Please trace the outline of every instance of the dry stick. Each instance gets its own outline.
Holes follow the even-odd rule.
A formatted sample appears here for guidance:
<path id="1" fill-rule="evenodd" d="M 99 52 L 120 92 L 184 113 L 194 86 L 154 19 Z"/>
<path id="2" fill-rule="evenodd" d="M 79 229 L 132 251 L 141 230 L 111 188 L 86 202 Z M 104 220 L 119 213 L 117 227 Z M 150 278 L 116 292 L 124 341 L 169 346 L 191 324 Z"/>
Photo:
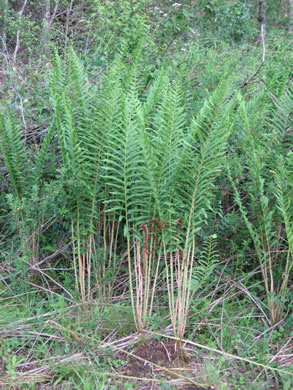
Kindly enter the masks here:
<path id="1" fill-rule="evenodd" d="M 103 297 L 105 292 L 104 290 L 102 281 L 106 274 L 107 253 L 107 249 L 106 251 L 107 245 L 107 211 L 105 210 L 103 217 L 103 232 L 104 250 L 104 264 L 101 268 L 100 275 L 100 279 L 99 283 L 100 287 L 99 288 L 101 297 Z"/>
<path id="2" fill-rule="evenodd" d="M 117 277 L 119 273 L 123 260 L 127 258 L 127 249 L 124 253 L 123 256 L 119 259 L 117 267 L 116 266 L 117 261 L 116 258 L 118 242 L 119 227 L 120 223 L 119 221 L 116 228 L 115 238 L 114 241 L 114 252 L 113 269 L 116 269 L 115 275 L 113 279 L 113 281 L 110 286 L 109 296 L 112 297 L 112 293 L 114 285 L 113 284 Z M 131 251 L 133 247 L 134 246 L 132 246 Z M 110 268 L 110 264 L 109 262 L 109 266 Z M 113 229 L 114 231 L 114 226 Z"/>
<path id="3" fill-rule="evenodd" d="M 269 320 L 267 316 L 261 306 L 257 301 L 256 297 L 254 297 L 252 293 L 250 293 L 248 289 L 243 285 L 241 281 L 237 282 L 234 282 L 232 279 L 228 281 L 234 285 L 232 286 L 231 286 L 227 289 L 225 294 L 224 294 L 223 298 L 220 298 L 213 303 L 210 308 L 209 313 L 211 313 L 211 312 L 217 304 L 221 302 L 222 299 L 226 299 L 225 298 L 230 291 L 231 290 L 235 287 L 249 296 L 252 301 L 253 301 L 263 314 L 267 321 L 268 324 L 269 322 Z M 229 297 L 232 298 L 233 296 Z M 236 295 L 238 294 L 233 294 Z M 239 287 L 238 285 L 239 283 Z"/>
<path id="4" fill-rule="evenodd" d="M 164 243 L 165 258 L 167 277 L 167 284 L 169 299 L 169 304 L 172 323 L 173 329 L 173 333 L 176 334 L 177 311 L 178 297 L 175 304 L 174 277 L 174 270 L 176 273 L 176 270 L 174 264 L 176 261 L 176 257 L 173 258 L 173 254 L 174 253 L 170 252 L 170 278 L 169 275 L 169 266 L 167 260 L 167 253 L 166 248 Z"/>
<path id="5" fill-rule="evenodd" d="M 0 40 L 2 41 L 2 45 L 3 49 L 5 52 L 4 54 L 4 52 L 0 52 L 0 54 L 4 57 L 6 64 L 6 69 L 7 69 L 6 71 L 8 75 L 10 67 L 9 64 L 9 53 L 6 43 L 3 38 L 4 37 L 0 36 Z M 2 71 L 3 73 L 4 75 L 4 70 Z"/>
<path id="6" fill-rule="evenodd" d="M 271 360 L 270 358 L 270 363 L 272 363 L 279 355 L 284 349 L 290 341 L 292 341 L 293 338 L 291 337 L 280 350 Z M 263 372 L 263 369 L 258 375 L 256 379 L 256 380 L 259 379 L 260 375 L 261 376 Z"/>
<path id="7" fill-rule="evenodd" d="M 177 261 L 177 287 L 178 293 L 176 301 L 176 304 L 174 312 L 175 312 L 174 322 L 174 326 L 176 330 L 177 331 L 173 334 L 179 336 L 180 336 L 180 332 L 179 328 L 181 323 L 181 316 L 182 310 L 181 306 L 182 298 L 182 269 L 180 265 L 179 255 L 178 251 L 175 256 L 175 261 L 174 263 L 176 267 L 176 263 Z M 178 319 L 178 326 L 177 323 L 177 317 Z M 182 265 L 182 267 L 184 262 L 183 260 Z M 175 270 L 176 272 L 176 268 L 175 267 Z"/>
<path id="8" fill-rule="evenodd" d="M 276 355 L 272 357 L 272 360 L 271 358 L 270 363 L 272 363 L 280 354 L 287 346 L 289 343 L 293 341 L 293 337 L 290 337 L 282 348 L 278 351 Z"/>
<path id="9" fill-rule="evenodd" d="M 111 271 L 111 266 L 114 270 L 115 268 L 115 263 L 114 263 L 112 267 L 112 258 L 114 257 L 113 262 L 115 262 L 116 250 L 117 244 L 117 234 L 119 230 L 119 222 L 118 220 L 117 227 L 116 227 L 115 223 L 115 222 L 109 224 L 109 234 L 110 238 L 109 251 L 108 264 L 107 269 Z M 111 282 L 108 282 L 108 293 L 108 297 L 110 298 L 112 294 L 112 286 Z M 106 267 L 105 269 L 105 275 L 106 273 Z M 105 291 L 104 295 L 106 295 L 106 291 Z M 106 261 L 105 263 L 105 268 L 106 266 Z M 105 286 L 105 290 L 107 287 L 107 286 Z M 116 231 L 116 234 L 115 235 L 115 231 Z M 116 228 L 116 230 L 115 230 L 115 226 Z M 113 255 L 114 252 L 114 256 Z"/>
<path id="10" fill-rule="evenodd" d="M 189 344 L 199 348 L 204 349 L 208 351 L 217 353 L 233 359 L 243 361 L 256 366 L 273 371 L 293 376 L 293 372 L 288 371 L 281 369 L 269 366 L 261 363 L 255 362 L 246 358 L 244 358 L 213 348 L 200 344 L 194 342 L 186 339 L 181 339 L 177 337 L 162 334 L 155 332 L 145 331 L 145 332 L 153 335 L 167 338 L 178 341 L 182 341 L 186 344 Z"/>
<path id="11" fill-rule="evenodd" d="M 69 23 L 69 18 L 70 14 L 72 11 L 73 5 L 73 1 L 75 0 L 71 0 L 70 5 L 66 12 L 66 17 L 65 34 L 65 41 L 67 42 L 68 31 Z"/>
<path id="12" fill-rule="evenodd" d="M 149 288 L 149 267 L 151 252 L 151 250 L 149 255 L 143 248 L 142 255 L 140 249 L 140 243 L 138 240 L 137 253 L 137 258 L 138 276 L 137 287 L 139 294 L 140 303 L 139 312 L 141 327 L 143 330 L 145 323 L 144 319 L 146 315 L 147 306 L 148 302 Z M 152 249 L 152 241 L 149 248 Z"/>
<path id="13" fill-rule="evenodd" d="M 16 43 L 14 52 L 13 57 L 13 61 L 14 65 L 16 63 L 16 59 L 17 53 L 19 49 L 20 41 L 20 30 L 18 30 L 16 36 Z M 24 11 L 27 4 L 27 0 L 24 0 L 23 6 L 22 7 L 18 13 L 18 21 L 20 22 L 21 17 Z"/>
<path id="14" fill-rule="evenodd" d="M 142 288 L 143 293 L 142 297 L 143 301 L 142 310 L 143 326 L 145 325 L 145 318 L 147 314 L 147 310 L 149 298 L 150 280 L 150 274 L 149 270 L 151 262 L 152 257 L 152 253 L 149 255 L 144 252 L 143 250 L 142 255 L 142 266 L 141 271 L 143 271 Z M 143 289 L 144 286 L 144 291 Z"/>
<path id="15" fill-rule="evenodd" d="M 20 325 L 31 321 L 36 320 L 43 318 L 49 317 L 56 314 L 57 314 L 64 310 L 62 309 L 52 310 L 54 311 L 47 313 L 38 315 L 31 317 L 26 318 L 14 321 L 5 326 L 6 331 L 7 329 L 7 325 L 8 327 L 12 327 L 15 325 L 20 324 Z M 82 306 L 80 303 L 76 303 L 72 302 L 74 303 L 71 307 L 70 305 L 70 309 L 76 308 Z M 22 326 L 26 326 L 28 325 L 24 325 Z M 1 332 L 1 328 L 0 326 L 0 330 Z M 35 286 L 38 287 L 40 286 Z M 13 298 L 15 297 L 10 297 Z"/>
<path id="16" fill-rule="evenodd" d="M 112 265 L 113 256 L 115 260 L 115 256 L 116 252 L 115 248 L 115 239 L 116 235 L 115 233 L 115 228 L 116 226 L 114 221 L 109 220 L 105 226 L 106 226 L 103 236 L 104 236 L 104 252 L 108 252 L 104 254 L 104 263 L 101 270 L 102 274 L 102 279 L 106 278 L 107 271 L 111 269 L 116 269 Z M 106 296 L 111 298 L 111 283 L 109 280 L 106 284 L 104 283 L 102 288 L 103 292 L 102 294 L 104 299 L 106 299 Z M 109 217 L 104 216 L 104 220 Z M 118 226 L 117 228 L 116 230 L 118 230 Z"/>
<path id="17" fill-rule="evenodd" d="M 155 293 L 156 286 L 158 278 L 159 272 L 160 260 L 161 256 L 161 252 L 162 248 L 160 247 L 162 246 L 160 243 L 160 246 L 157 260 L 157 264 L 156 269 L 155 276 L 153 284 L 151 299 L 149 310 L 149 316 L 151 316 L 153 305 L 153 304 Z"/>
<path id="18" fill-rule="evenodd" d="M 120 374 L 111 372 L 104 371 L 102 372 L 96 372 L 97 375 L 104 376 L 109 376 L 127 379 L 141 381 L 153 382 L 161 384 L 167 383 L 166 384 L 170 383 L 170 380 L 165 380 L 152 378 L 138 377 Z M 49 369 L 50 368 L 49 364 L 40 368 L 36 368 L 32 369 L 27 372 L 21 372 L 18 378 L 25 378 L 25 379 L 29 378 L 33 380 L 43 381 L 51 378 L 48 375 L 42 374 L 43 378 L 37 378 L 41 373 L 41 372 Z M 73 355 L 60 360 L 60 357 L 52 357 L 45 360 L 58 360 L 59 363 L 66 363 L 71 362 L 75 360 L 88 360 L 88 357 L 83 356 L 80 352 Z M 37 363 L 35 361 L 30 363 L 23 363 L 16 366 L 19 368 L 24 367 L 35 364 Z M 170 368 L 170 370 L 183 370 L 180 368 Z M 4 382 L 0 378 L 0 384 L 7 384 Z M 184 368 L 185 372 L 188 369 Z M 91 363 L 90 361 L 87 363 Z"/>
<path id="19" fill-rule="evenodd" d="M 133 287 L 132 269 L 131 262 L 131 250 L 133 247 L 134 251 L 134 255 L 135 253 L 135 240 L 132 246 L 130 244 L 130 240 L 128 236 L 127 241 L 127 255 L 128 261 L 129 281 L 130 289 L 131 303 L 132 309 L 134 322 L 135 324 L 135 326 L 138 330 L 138 325 L 135 311 Z M 128 225 L 127 223 L 127 227 L 128 229 Z M 136 271 L 136 267 L 134 267 L 135 269 Z M 135 259 L 135 254 L 134 257 Z"/>
<path id="20" fill-rule="evenodd" d="M 266 224 L 265 224 L 264 228 L 265 242 L 263 242 L 263 251 L 268 254 L 268 267 L 266 267 L 266 276 L 270 281 L 270 292 L 272 295 L 275 291 L 274 283 L 273 268 L 272 258 L 270 248 L 270 244 L 269 235 L 267 231 Z M 274 303 L 273 299 L 268 295 L 268 299 L 270 310 L 270 312 L 272 316 L 273 323 L 275 323 L 276 317 L 276 306 Z M 265 221 L 265 210 L 263 206 L 263 203 L 261 203 L 261 208 L 263 216 L 263 220 Z M 268 272 L 269 273 L 269 279 L 268 277 Z"/>
<path id="21" fill-rule="evenodd" d="M 24 143 L 28 142 L 27 141 L 27 126 L 24 114 L 23 99 L 17 90 L 13 85 L 12 88 L 17 96 L 19 100 L 20 104 L 19 108 L 20 110 L 22 120 L 24 127 Z"/>
<path id="22" fill-rule="evenodd" d="M 190 305 L 190 302 L 194 295 L 195 294 L 191 292 L 191 286 L 194 262 L 195 260 L 195 242 L 193 238 L 193 244 L 191 250 L 191 263 L 189 268 L 189 272 L 188 289 L 186 299 L 186 314 L 183 332 L 182 334 L 183 336 L 185 331 L 186 325 L 186 320 L 187 318 Z"/>
<path id="23" fill-rule="evenodd" d="M 174 375 L 179 378 L 184 380 L 194 385 L 201 386 L 207 389 L 207 385 L 198 383 L 189 378 L 170 370 L 167 368 L 136 355 L 132 352 L 127 351 L 110 343 L 103 341 L 101 341 L 93 337 L 79 334 L 78 332 L 74 332 L 70 330 L 65 328 L 61 325 L 52 320 L 48 320 L 48 323 L 51 323 L 68 334 L 71 334 L 76 340 L 77 336 L 79 340 L 88 339 L 89 341 L 93 341 L 98 344 L 102 347 L 108 347 L 123 353 L 128 356 L 131 356 L 138 360 L 143 361 L 143 362 L 160 369 L 164 371 L 169 374 Z M 153 332 L 146 332 L 151 334 Z M 173 339 L 178 339 L 177 337 Z"/>
<path id="24" fill-rule="evenodd" d="M 249 347 L 247 350 L 247 352 L 253 348 L 253 347 L 259 340 L 261 338 L 266 334 L 275 329 L 282 323 L 284 322 L 284 318 L 282 319 L 278 322 L 257 336 L 256 336 L 254 341 L 253 342 Z"/>
<path id="25" fill-rule="evenodd" d="M 80 231 L 79 222 L 76 223 L 77 235 L 77 249 L 78 265 L 79 283 L 79 291 L 82 295 L 83 288 L 82 287 L 82 266 L 81 253 L 80 236 Z M 78 219 L 79 221 L 79 216 Z"/>
<path id="26" fill-rule="evenodd" d="M 150 255 L 146 254 L 143 250 L 143 259 L 145 279 L 145 285 L 144 302 L 143 315 L 144 319 L 147 316 L 148 312 L 149 299 L 150 295 L 151 281 L 151 275 L 153 259 L 154 252 L 153 251 Z M 152 247 L 152 237 L 151 239 L 151 249 Z"/>
<path id="27" fill-rule="evenodd" d="M 87 259 L 86 261 L 87 254 L 86 249 L 86 243 L 84 238 L 82 241 L 83 254 L 82 257 L 82 262 L 83 280 L 83 292 L 84 302 L 86 302 L 86 279 L 85 275 L 86 263 Z M 83 229 L 83 234 L 84 232 L 84 227 Z"/>
<path id="28" fill-rule="evenodd" d="M 136 285 L 136 298 L 135 305 L 136 303 L 136 308 L 134 311 L 134 305 L 133 308 L 133 314 L 135 322 L 136 329 L 139 330 L 139 323 L 138 314 L 139 310 L 138 306 L 139 300 L 139 290 L 138 279 L 139 279 L 138 275 L 137 256 L 137 252 L 139 248 L 139 244 L 137 244 L 135 237 L 133 240 L 133 248 L 134 246 L 133 253 L 134 270 Z"/>
<path id="29" fill-rule="evenodd" d="M 141 298 L 141 319 L 142 327 L 146 326 L 145 325 L 145 318 L 147 314 L 147 310 L 149 298 L 150 279 L 149 268 L 151 261 L 152 254 L 147 254 L 143 249 L 142 253 L 142 257 L 140 253 L 140 268 Z M 151 239 L 150 248 L 151 249 L 152 247 L 152 241 Z"/>
<path id="30" fill-rule="evenodd" d="M 157 242 L 156 240 L 155 243 L 151 235 L 150 248 L 149 252 L 147 249 L 147 240 L 149 236 L 148 232 L 147 227 L 145 228 L 146 234 L 145 239 L 145 243 L 141 254 L 141 249 L 139 240 L 134 239 L 134 243 L 136 248 L 134 251 L 134 266 L 136 281 L 136 313 L 139 330 L 143 329 L 145 325 L 145 318 L 147 315 L 151 316 L 152 310 L 156 283 L 158 278 L 159 260 L 156 268 L 155 276 L 152 287 L 152 294 L 151 291 L 152 274 L 153 264 L 153 260 L 155 251 Z M 152 250 L 153 245 L 155 246 L 155 250 Z"/>
<path id="31" fill-rule="evenodd" d="M 91 261 L 93 254 L 93 250 L 94 242 L 93 235 L 92 232 L 89 236 L 88 240 L 87 249 L 87 269 L 88 287 L 87 285 L 88 293 L 88 302 L 91 298 Z"/>
<path id="32" fill-rule="evenodd" d="M 182 257 L 182 261 L 180 265 L 180 255 L 178 251 L 176 253 L 177 264 L 178 270 L 178 321 L 176 337 L 177 335 L 180 339 L 181 338 L 182 332 L 182 325 L 184 321 L 184 300 L 185 296 L 186 278 L 187 262 L 189 258 L 189 249 L 187 253 Z"/>
<path id="33" fill-rule="evenodd" d="M 55 284 L 58 286 L 65 292 L 73 299 L 75 299 L 74 298 L 70 292 L 63 286 L 54 279 L 45 273 L 42 269 L 34 267 L 31 268 L 37 271 L 44 276 L 49 279 Z M 29 265 L 29 263 L 27 261 L 23 260 L 25 263 Z"/>
<path id="34" fill-rule="evenodd" d="M 50 28 L 56 16 L 56 14 L 58 7 L 59 3 L 58 5 L 58 0 L 56 2 L 56 4 L 54 8 L 53 12 L 50 19 L 48 23 L 49 25 Z"/>
<path id="35" fill-rule="evenodd" d="M 136 303 L 136 311 L 138 326 L 138 330 L 141 331 L 143 327 L 142 322 L 142 310 L 143 292 L 143 288 L 142 271 L 141 258 L 140 243 L 137 239 L 136 244 L 136 249 L 134 252 L 134 256 L 136 280 L 136 288 L 137 294 Z"/>
<path id="36" fill-rule="evenodd" d="M 72 219 L 71 225 L 72 237 L 73 255 L 74 271 L 75 277 L 75 281 L 76 291 L 80 290 L 79 289 L 78 277 L 77 273 L 77 269 L 76 252 L 75 240 L 74 233 L 74 226 L 73 221 Z"/>
<path id="37" fill-rule="evenodd" d="M 253 81 L 263 66 L 265 62 L 266 55 L 265 38 L 265 26 L 263 23 L 261 26 L 260 38 L 262 45 L 262 61 L 261 63 L 254 74 L 247 80 L 242 84 L 240 88 L 244 88 L 245 87 Z"/>
<path id="38" fill-rule="evenodd" d="M 191 252 L 191 247 L 189 247 L 186 255 L 187 256 L 182 258 L 182 284 L 181 301 L 180 306 L 181 304 L 181 318 L 178 325 L 178 333 L 181 339 L 181 337 L 183 337 L 186 324 L 187 317 L 188 311 L 188 294 L 190 291 L 190 284 L 189 286 L 188 281 L 189 276 L 188 274 L 191 269 L 193 261 L 191 257 L 190 250 Z M 180 255 L 179 251 L 177 251 L 178 255 L 178 259 L 180 259 Z"/>
<path id="39" fill-rule="evenodd" d="M 72 241 L 70 242 L 61 248 L 56 251 L 52 254 L 49 255 L 34 265 L 31 265 L 30 268 L 34 270 L 36 269 L 37 270 L 40 265 L 46 262 L 55 258 L 60 254 L 61 254 L 66 251 L 66 250 L 72 243 Z"/>
<path id="40" fill-rule="evenodd" d="M 45 291 L 51 294 L 56 295 L 60 297 L 61 295 L 49 289 L 47 289 L 44 287 L 38 285 L 31 282 L 26 281 L 24 281 L 28 284 L 34 287 L 36 287 L 41 290 Z M 64 299 L 72 303 L 76 303 L 74 301 L 68 298 L 64 297 Z"/>
<path id="41" fill-rule="evenodd" d="M 171 360 L 170 355 L 168 350 L 162 341 L 160 341 L 161 344 L 165 350 L 168 358 L 169 363 Z"/>

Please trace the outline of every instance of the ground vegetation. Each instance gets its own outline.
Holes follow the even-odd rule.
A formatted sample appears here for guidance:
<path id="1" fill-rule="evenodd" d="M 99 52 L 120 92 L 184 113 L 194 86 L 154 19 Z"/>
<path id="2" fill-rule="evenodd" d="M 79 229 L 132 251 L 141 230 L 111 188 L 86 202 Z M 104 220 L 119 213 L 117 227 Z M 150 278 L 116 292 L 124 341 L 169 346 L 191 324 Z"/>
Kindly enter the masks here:
<path id="1" fill-rule="evenodd" d="M 249 389 L 291 389 L 293 384 L 292 284 L 293 244 L 293 193 L 292 112 L 293 108 L 292 1 L 231 1 L 225 0 L 172 2 L 164 0 L 110 1 L 2 0 L 0 18 L 1 49 L 0 92 L 0 389 Z"/>

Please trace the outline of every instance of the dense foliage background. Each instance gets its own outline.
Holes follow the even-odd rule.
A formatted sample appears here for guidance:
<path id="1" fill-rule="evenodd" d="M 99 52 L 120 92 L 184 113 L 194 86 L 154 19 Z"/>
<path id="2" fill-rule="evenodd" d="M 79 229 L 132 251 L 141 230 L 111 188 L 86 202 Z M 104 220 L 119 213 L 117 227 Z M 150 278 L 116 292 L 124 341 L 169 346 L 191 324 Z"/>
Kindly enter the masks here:
<path id="1" fill-rule="evenodd" d="M 1 0 L 0 5 L 1 57 L 0 92 L 0 389 L 120 389 L 125 388 L 200 389 L 292 389 L 292 268 L 293 244 L 292 61 L 293 4 L 291 0 L 210 1 L 192 0 L 180 3 L 148 0 L 103 1 L 89 0 L 53 1 Z"/>

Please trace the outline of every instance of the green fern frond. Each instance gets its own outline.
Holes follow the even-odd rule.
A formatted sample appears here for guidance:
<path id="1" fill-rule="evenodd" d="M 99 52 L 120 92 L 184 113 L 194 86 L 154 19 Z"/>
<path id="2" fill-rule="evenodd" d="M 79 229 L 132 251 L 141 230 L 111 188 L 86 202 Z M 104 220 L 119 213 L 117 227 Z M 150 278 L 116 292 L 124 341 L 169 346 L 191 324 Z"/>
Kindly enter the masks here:
<path id="1" fill-rule="evenodd" d="M 259 259 L 263 259 L 262 245 L 256 230 L 253 225 L 249 220 L 247 211 L 244 207 L 242 202 L 240 193 L 237 187 L 236 186 L 231 174 L 229 165 L 227 167 L 228 177 L 231 183 L 232 187 L 234 191 L 235 200 L 239 208 L 242 217 L 244 221 L 252 239 L 259 258 Z"/>
<path id="2" fill-rule="evenodd" d="M 209 99 L 204 104 L 197 118 L 193 123 L 187 136 L 184 141 L 184 148 L 179 166 L 179 177 L 177 191 L 179 195 L 179 200 L 178 204 L 182 207 L 180 213 L 183 217 L 183 225 L 187 229 L 185 247 L 189 246 L 196 232 L 204 222 L 206 218 L 206 213 L 209 208 L 215 179 L 221 171 L 223 165 L 226 143 L 233 124 L 233 118 L 232 111 L 235 105 L 234 99 L 230 99 L 231 91 L 231 86 L 228 81 L 226 84 L 220 85 Z"/>
<path id="3" fill-rule="evenodd" d="M 26 178 L 25 166 L 28 159 L 27 153 L 24 144 L 24 140 L 22 134 L 21 127 L 15 123 L 14 119 L 11 113 L 8 111 L 6 116 L 0 113 L 0 148 L 2 152 L 4 161 L 10 177 L 11 183 L 16 195 L 19 199 L 28 190 L 28 186 L 26 184 L 27 179 Z"/>
<path id="4" fill-rule="evenodd" d="M 218 254 L 216 248 L 216 235 L 212 235 L 206 239 L 201 250 L 201 254 L 197 264 L 196 263 L 192 271 L 192 284 L 191 288 L 193 293 L 201 286 L 202 286 L 211 274 L 218 263 Z"/>
<path id="5" fill-rule="evenodd" d="M 263 174 L 265 166 L 261 156 L 262 150 L 253 136 L 245 106 L 244 101 L 240 101 L 240 116 L 242 120 L 246 135 L 246 141 L 244 145 L 244 149 L 248 158 L 247 159 L 247 163 L 250 175 L 255 185 L 255 195 L 257 198 L 254 202 L 259 205 L 259 210 L 256 215 L 259 219 L 259 228 L 263 242 L 262 246 L 264 252 L 269 249 L 274 234 L 272 228 L 273 210 L 269 210 L 269 199 L 266 193 L 265 181 Z"/>
<path id="6" fill-rule="evenodd" d="M 135 84 L 135 79 L 129 87 L 129 91 L 123 103 L 123 116 L 121 119 L 120 127 L 116 125 L 108 136 L 107 151 L 104 157 L 105 180 L 111 196 L 107 203 L 114 206 L 110 208 L 110 212 L 125 210 L 127 223 L 137 225 L 147 220 L 150 216 L 148 204 L 149 202 L 149 188 L 142 174 L 141 166 L 143 166 L 144 162 L 140 139 L 139 126 L 137 119 L 137 113 L 140 103 L 137 96 L 137 88 Z"/>
<path id="7" fill-rule="evenodd" d="M 169 81 L 168 75 L 167 77 L 168 72 L 163 68 L 155 75 L 155 78 L 146 92 L 144 99 L 143 107 L 144 115 L 145 118 L 148 118 L 151 113 L 154 114 L 155 107 L 156 107 L 159 102 L 162 98 L 162 95 L 165 95 L 165 93 L 168 89 Z"/>
<path id="8" fill-rule="evenodd" d="M 284 164 L 284 162 L 279 160 L 278 171 L 274 173 L 275 181 L 276 185 L 274 190 L 274 194 L 276 198 L 279 211 L 280 211 L 283 218 L 288 244 L 289 249 L 291 257 L 290 265 L 288 272 L 289 273 L 293 265 L 293 216 L 292 209 L 293 211 L 292 202 L 292 197 L 291 195 L 293 187 L 293 183 L 288 183 L 289 178 L 290 176 L 287 168 Z M 292 170 L 291 173 L 292 176 Z"/>
<path id="9" fill-rule="evenodd" d="M 155 131 L 152 138 L 152 142 L 155 146 L 155 150 L 156 178 L 160 205 L 162 214 L 166 216 L 169 212 L 168 205 L 173 200 L 176 181 L 178 177 L 178 163 L 182 155 L 183 143 L 186 135 L 187 123 L 185 112 L 182 105 L 182 90 L 175 84 L 169 86 L 159 105 L 158 112 L 154 123 L 155 127 Z"/>
<path id="10" fill-rule="evenodd" d="M 293 82 L 290 81 L 286 90 L 275 103 L 276 106 L 273 112 L 272 118 L 268 120 L 270 127 L 273 132 L 273 137 L 271 149 L 275 157 L 280 153 L 282 153 L 282 147 L 287 146 L 290 148 L 293 140 L 292 135 L 292 125 L 293 103 Z"/>
<path id="11" fill-rule="evenodd" d="M 42 142 L 40 149 L 36 155 L 35 160 L 35 168 L 36 184 L 39 185 L 43 174 L 44 166 L 46 159 L 50 143 L 56 129 L 56 122 L 55 118 L 54 118 L 44 139 Z"/>

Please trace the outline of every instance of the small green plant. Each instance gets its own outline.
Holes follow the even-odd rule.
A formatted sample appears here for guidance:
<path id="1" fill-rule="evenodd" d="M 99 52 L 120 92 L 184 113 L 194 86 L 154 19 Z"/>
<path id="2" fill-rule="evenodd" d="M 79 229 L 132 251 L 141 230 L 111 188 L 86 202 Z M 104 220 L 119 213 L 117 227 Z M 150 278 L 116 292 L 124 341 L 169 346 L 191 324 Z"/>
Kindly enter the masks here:
<path id="1" fill-rule="evenodd" d="M 288 283 L 293 263 L 292 240 L 293 235 L 292 220 L 289 193 L 287 189 L 292 187 L 288 170 L 280 160 L 274 156 L 276 171 L 274 175 L 275 182 L 271 188 L 275 200 L 269 194 L 265 166 L 261 160 L 262 149 L 253 135 L 245 107 L 244 102 L 240 100 L 241 114 L 247 138 L 246 151 L 248 159 L 248 169 L 254 182 L 252 188 L 251 197 L 255 203 L 258 198 L 258 206 L 256 206 L 255 211 L 257 218 L 255 225 L 249 219 L 247 211 L 244 206 L 238 188 L 237 188 L 229 170 L 229 175 L 235 194 L 235 198 L 252 240 L 255 247 L 261 268 L 272 324 L 275 324 L 282 319 L 286 302 L 286 297 L 288 293 Z M 281 228 L 274 227 L 273 218 L 276 218 L 277 212 L 281 213 L 282 223 L 284 227 L 286 238 L 288 244 L 286 254 L 276 257 L 275 253 L 279 252 L 277 249 L 283 239 L 281 232 Z M 283 120 L 285 125 L 291 108 L 290 103 L 292 100 L 292 86 L 289 84 L 289 90 L 285 92 L 285 96 L 287 104 L 281 108 L 285 110 Z M 281 123 L 277 121 L 278 110 L 275 117 L 280 139 L 284 130 Z M 274 140 L 274 146 L 276 148 L 281 139 Z M 281 276 L 277 273 L 282 271 L 282 278 L 281 282 L 278 281 Z M 276 221 L 280 225 L 280 219 Z M 272 122 L 274 126 L 274 118 Z"/>

